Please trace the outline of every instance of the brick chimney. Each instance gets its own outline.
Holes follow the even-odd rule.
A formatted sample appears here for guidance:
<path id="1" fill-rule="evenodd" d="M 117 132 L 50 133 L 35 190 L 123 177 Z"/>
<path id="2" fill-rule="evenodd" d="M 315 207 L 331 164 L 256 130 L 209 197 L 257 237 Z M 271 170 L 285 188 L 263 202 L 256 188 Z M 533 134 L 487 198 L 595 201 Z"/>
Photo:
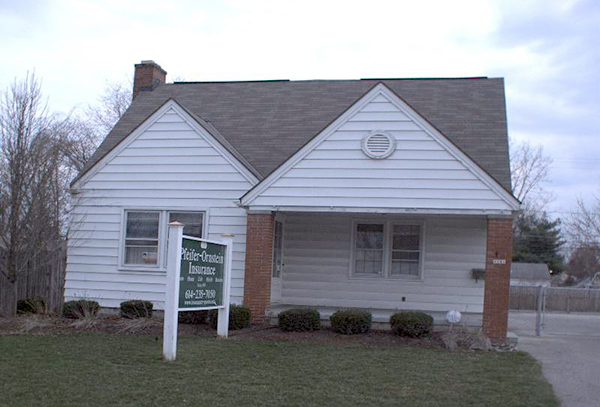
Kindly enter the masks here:
<path id="1" fill-rule="evenodd" d="M 166 76 L 167 72 L 162 69 L 158 64 L 151 60 L 144 60 L 139 64 L 135 64 L 134 82 L 133 89 L 133 100 L 137 97 L 140 92 L 150 91 L 154 90 L 157 86 L 166 82 Z"/>

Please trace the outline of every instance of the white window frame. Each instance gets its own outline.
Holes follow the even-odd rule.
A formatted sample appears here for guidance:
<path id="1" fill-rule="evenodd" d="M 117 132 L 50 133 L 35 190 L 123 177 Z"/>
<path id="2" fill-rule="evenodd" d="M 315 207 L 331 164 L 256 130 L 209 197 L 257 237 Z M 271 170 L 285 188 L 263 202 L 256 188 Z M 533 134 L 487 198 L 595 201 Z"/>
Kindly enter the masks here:
<path id="1" fill-rule="evenodd" d="M 389 219 L 383 220 L 358 218 L 351 221 L 351 235 L 349 277 L 352 279 L 364 279 L 368 280 L 377 279 L 408 281 L 424 281 L 424 266 L 426 222 L 423 220 L 407 220 Z M 355 272 L 355 250 L 357 227 L 358 224 L 363 224 L 384 225 L 384 240 L 383 271 L 382 275 L 372 275 Z M 420 227 L 419 253 L 419 272 L 418 276 L 402 275 L 391 275 L 392 263 L 392 251 L 393 225 L 408 225 Z"/>
<path id="2" fill-rule="evenodd" d="M 367 279 L 381 279 L 386 277 L 386 265 L 388 261 L 387 239 L 388 229 L 387 222 L 378 220 L 370 219 L 372 220 L 355 219 L 352 223 L 351 252 L 350 276 L 354 278 Z M 356 236 L 358 224 L 379 225 L 383 226 L 383 260 L 382 274 L 355 273 Z"/>
<path id="3" fill-rule="evenodd" d="M 118 270 L 123 271 L 146 272 L 157 272 L 162 273 L 166 272 L 167 231 L 169 214 L 171 212 L 187 212 L 202 213 L 203 217 L 202 234 L 203 238 L 207 238 L 208 234 L 209 209 L 205 208 L 184 208 L 172 207 L 168 208 L 160 207 L 127 207 L 122 209 L 121 216 L 121 226 L 119 242 L 119 251 Z M 125 252 L 127 217 L 127 212 L 159 212 L 159 227 L 157 264 L 125 264 Z"/>

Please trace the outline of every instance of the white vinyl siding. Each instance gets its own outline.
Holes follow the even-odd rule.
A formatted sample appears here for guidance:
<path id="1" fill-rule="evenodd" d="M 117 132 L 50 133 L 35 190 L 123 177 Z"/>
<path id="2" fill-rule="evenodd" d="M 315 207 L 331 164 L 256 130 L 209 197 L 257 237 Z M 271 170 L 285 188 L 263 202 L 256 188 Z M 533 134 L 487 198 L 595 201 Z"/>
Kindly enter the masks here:
<path id="1" fill-rule="evenodd" d="M 355 113 L 335 131 L 318 144 L 300 160 L 251 201 L 251 208 L 277 207 L 284 211 L 286 207 L 325 208 L 361 208 L 380 209 L 382 213 L 388 208 L 412 210 L 417 209 L 458 211 L 465 210 L 511 210 L 507 203 L 469 168 L 443 145 L 403 112 L 385 96 L 379 95 Z M 361 144 L 365 136 L 381 130 L 396 140 L 396 150 L 386 159 L 370 159 L 362 150 Z"/>
<path id="2" fill-rule="evenodd" d="M 483 308 L 484 282 L 471 279 L 471 268 L 485 268 L 486 244 L 486 220 L 484 216 L 462 217 L 435 216 L 420 218 L 386 216 L 385 221 L 393 225 L 420 222 L 424 225 L 423 278 L 417 280 L 402 278 L 360 278 L 349 275 L 351 256 L 353 226 L 359 221 L 354 216 L 335 214 L 287 214 L 285 222 L 284 270 L 282 274 L 282 304 L 340 307 L 355 307 L 371 309 L 411 309 L 444 312 L 454 309 L 462 312 L 481 313 Z M 380 217 L 373 217 L 372 223 L 382 222 Z M 360 222 L 365 221 L 361 215 Z"/>
<path id="3" fill-rule="evenodd" d="M 223 233 L 234 233 L 232 288 L 232 302 L 242 303 L 246 231 L 246 211 L 233 203 L 252 187 L 251 182 L 197 131 L 174 109 L 169 109 L 81 186 L 82 193 L 77 196 L 72 216 L 65 288 L 65 299 L 86 298 L 97 300 L 103 307 L 119 307 L 120 302 L 131 299 L 145 299 L 153 301 L 157 308 L 162 309 L 164 299 L 165 273 L 123 269 L 119 262 L 120 243 L 123 238 L 122 217 L 125 210 L 134 210 L 205 213 L 205 238 L 218 241 Z M 162 222 L 166 228 L 167 219 Z"/>

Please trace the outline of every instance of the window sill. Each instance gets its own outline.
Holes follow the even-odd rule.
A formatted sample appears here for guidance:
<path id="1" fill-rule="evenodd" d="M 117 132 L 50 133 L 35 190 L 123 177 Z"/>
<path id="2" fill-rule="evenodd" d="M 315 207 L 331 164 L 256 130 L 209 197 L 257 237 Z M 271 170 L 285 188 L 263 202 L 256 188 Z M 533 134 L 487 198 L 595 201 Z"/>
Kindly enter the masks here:
<path id="1" fill-rule="evenodd" d="M 128 273 L 126 272 L 137 273 L 144 273 L 161 274 L 165 274 L 167 270 L 165 269 L 167 268 L 161 268 L 157 267 L 155 268 L 151 268 L 143 266 L 125 265 L 126 266 L 121 266 L 117 268 L 119 272 L 123 272 Z"/>
<path id="2" fill-rule="evenodd" d="M 389 282 L 388 281 L 408 282 L 423 283 L 425 279 L 421 276 L 390 276 L 376 275 L 378 276 L 359 275 L 354 274 L 349 277 L 352 280 L 357 280 L 370 281 L 377 280 Z"/>

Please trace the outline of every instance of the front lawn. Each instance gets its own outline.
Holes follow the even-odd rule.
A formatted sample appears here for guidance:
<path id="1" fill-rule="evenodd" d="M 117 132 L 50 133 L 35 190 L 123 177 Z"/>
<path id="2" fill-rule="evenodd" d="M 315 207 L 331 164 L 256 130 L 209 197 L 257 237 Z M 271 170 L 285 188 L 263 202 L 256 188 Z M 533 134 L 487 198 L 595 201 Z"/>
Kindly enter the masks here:
<path id="1" fill-rule="evenodd" d="M 185 405 L 220 406 L 467 406 L 557 406 L 558 402 L 550 386 L 542 376 L 539 364 L 529 355 L 519 352 L 450 352 L 434 349 L 402 348 L 364 348 L 353 346 L 314 345 L 246 340 L 241 341 L 191 337 L 179 337 L 178 360 L 169 364 L 161 360 L 162 339 L 151 336 L 127 336 L 100 334 L 80 334 L 59 336 L 0 336 L 0 405 L 15 406 L 181 406 Z"/>

